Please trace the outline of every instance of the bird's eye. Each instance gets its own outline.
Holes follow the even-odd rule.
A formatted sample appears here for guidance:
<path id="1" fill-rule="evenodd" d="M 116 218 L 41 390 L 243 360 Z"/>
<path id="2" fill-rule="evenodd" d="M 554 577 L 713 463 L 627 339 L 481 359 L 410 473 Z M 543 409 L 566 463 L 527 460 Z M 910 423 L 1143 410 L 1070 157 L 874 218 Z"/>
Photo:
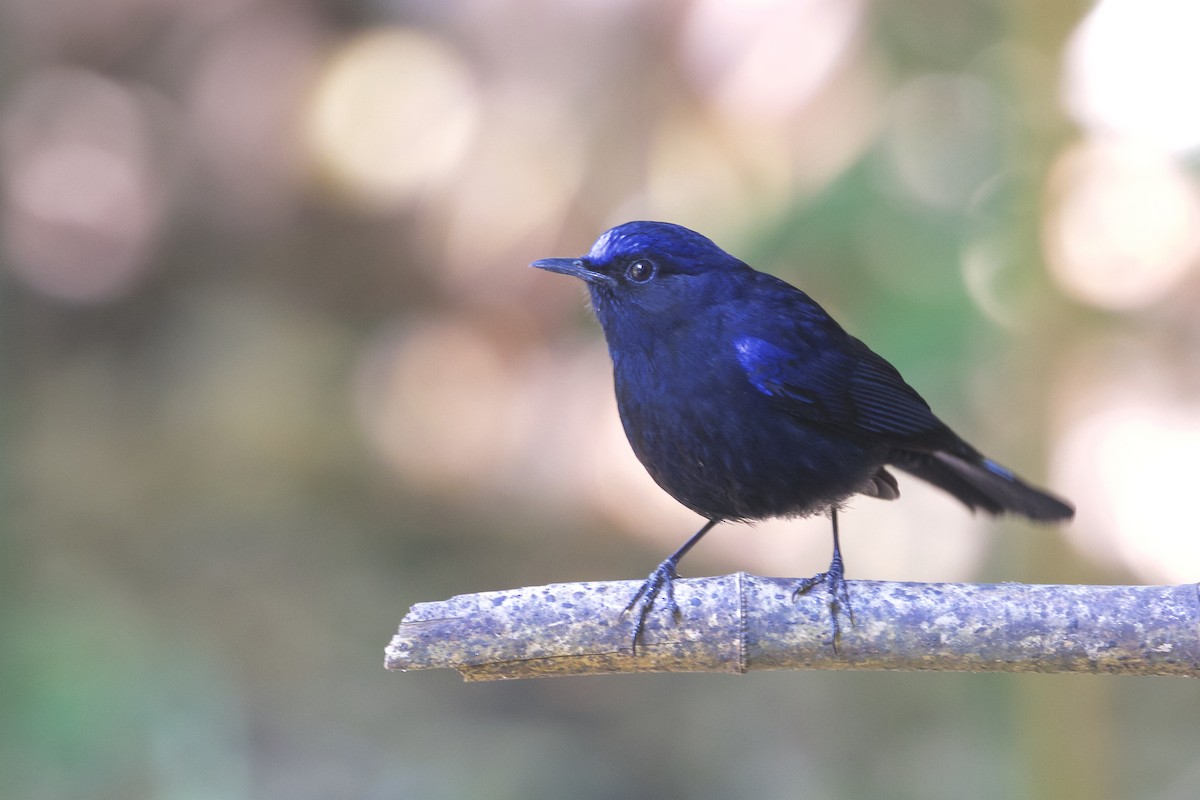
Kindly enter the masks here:
<path id="1" fill-rule="evenodd" d="M 656 276 L 657 269 L 653 262 L 644 259 L 640 259 L 630 264 L 626 271 L 626 276 L 632 283 L 646 283 Z"/>

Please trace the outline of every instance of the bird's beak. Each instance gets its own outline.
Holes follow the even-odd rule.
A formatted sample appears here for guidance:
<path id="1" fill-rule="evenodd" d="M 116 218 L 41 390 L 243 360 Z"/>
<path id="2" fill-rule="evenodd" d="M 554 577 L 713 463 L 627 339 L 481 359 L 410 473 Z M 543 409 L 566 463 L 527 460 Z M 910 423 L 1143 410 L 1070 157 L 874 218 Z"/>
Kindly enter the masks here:
<path id="1" fill-rule="evenodd" d="M 531 264 L 532 267 L 576 277 L 590 283 L 613 283 L 613 278 L 606 274 L 588 269 L 583 259 L 559 258 L 550 258 L 536 261 Z"/>

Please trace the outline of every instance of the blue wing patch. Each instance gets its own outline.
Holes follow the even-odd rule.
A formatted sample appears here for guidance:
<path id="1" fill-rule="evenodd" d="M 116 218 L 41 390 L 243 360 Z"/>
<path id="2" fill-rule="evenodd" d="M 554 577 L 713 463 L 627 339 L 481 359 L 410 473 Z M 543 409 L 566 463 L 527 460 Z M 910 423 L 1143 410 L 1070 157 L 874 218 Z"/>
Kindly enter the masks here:
<path id="1" fill-rule="evenodd" d="M 765 340 L 749 336 L 736 339 L 734 345 L 737 359 L 747 377 L 759 392 L 772 397 L 787 397 L 809 403 L 815 399 L 803 393 L 795 391 L 795 387 L 789 385 L 788 378 L 790 371 L 794 368 L 795 356 L 787 351 Z"/>
<path id="2" fill-rule="evenodd" d="M 760 392 L 771 397 L 790 402 L 789 411 L 808 420 L 834 426 L 849 426 L 860 430 L 904 438 L 939 432 L 945 428 L 932 413 L 925 402 L 888 363 L 865 348 L 857 360 L 830 358 L 827 352 L 806 358 L 763 339 L 746 336 L 734 340 L 736 357 L 751 384 Z"/>

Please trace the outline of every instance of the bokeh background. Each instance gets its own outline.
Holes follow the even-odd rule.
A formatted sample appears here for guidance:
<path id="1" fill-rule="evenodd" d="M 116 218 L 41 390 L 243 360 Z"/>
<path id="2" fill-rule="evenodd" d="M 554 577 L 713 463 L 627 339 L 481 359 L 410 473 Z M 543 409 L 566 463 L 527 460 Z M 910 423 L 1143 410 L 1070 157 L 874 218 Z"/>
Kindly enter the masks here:
<path id="1" fill-rule="evenodd" d="M 842 520 L 849 570 L 856 579 L 1178 582 L 1200 578 L 1200 527 L 1192 507 L 1200 442 L 1200 104 L 1195 103 L 1200 7 L 1185 0 L 1062 2 L 957 0 L 557 1 L 0 0 L 0 503 L 0 779 L 9 798 L 729 798 L 1194 798 L 1200 790 L 1200 693 L 1181 679 L 913 674 L 784 674 L 616 677 L 465 686 L 454 673 L 386 674 L 382 649 L 409 604 L 455 594 L 567 580 L 640 578 L 699 525 L 641 472 L 618 429 L 605 349 L 576 282 L 526 268 L 534 258 L 583 253 L 603 229 L 631 218 L 668 219 L 699 229 L 736 254 L 803 287 L 904 372 L 941 415 L 990 455 L 1075 500 L 1079 518 L 1062 530 L 980 519 L 909 478 L 898 503 L 859 500 Z M 810 575 L 828 563 L 827 521 L 720 527 L 685 562 L 684 574 Z"/>

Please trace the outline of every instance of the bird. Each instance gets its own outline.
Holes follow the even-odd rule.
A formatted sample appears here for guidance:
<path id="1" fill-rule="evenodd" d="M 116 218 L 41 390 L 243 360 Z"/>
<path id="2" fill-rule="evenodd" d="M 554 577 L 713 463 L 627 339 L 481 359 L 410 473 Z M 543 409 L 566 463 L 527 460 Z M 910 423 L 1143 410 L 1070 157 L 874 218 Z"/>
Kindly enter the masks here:
<path id="1" fill-rule="evenodd" d="M 901 493 L 892 468 L 938 487 L 972 510 L 994 515 L 1007 513 L 1046 523 L 1072 519 L 1072 504 L 1030 484 L 974 448 L 938 418 L 892 364 L 849 333 L 805 292 L 728 254 L 706 236 L 674 223 L 632 220 L 602 233 L 585 256 L 536 260 L 530 266 L 583 280 L 611 357 L 618 415 L 633 451 L 655 482 L 677 501 L 706 519 L 705 524 L 651 572 L 624 610 L 625 616 L 640 604 L 633 629 L 634 654 L 655 600 L 662 594 L 672 618 L 681 618 L 672 587 L 682 558 L 718 523 L 828 514 L 832 522 L 833 554 L 828 570 L 797 582 L 794 598 L 825 583 L 835 652 L 841 635 L 839 611 L 853 618 L 839 538 L 838 512 L 855 494 L 895 501 Z"/>

